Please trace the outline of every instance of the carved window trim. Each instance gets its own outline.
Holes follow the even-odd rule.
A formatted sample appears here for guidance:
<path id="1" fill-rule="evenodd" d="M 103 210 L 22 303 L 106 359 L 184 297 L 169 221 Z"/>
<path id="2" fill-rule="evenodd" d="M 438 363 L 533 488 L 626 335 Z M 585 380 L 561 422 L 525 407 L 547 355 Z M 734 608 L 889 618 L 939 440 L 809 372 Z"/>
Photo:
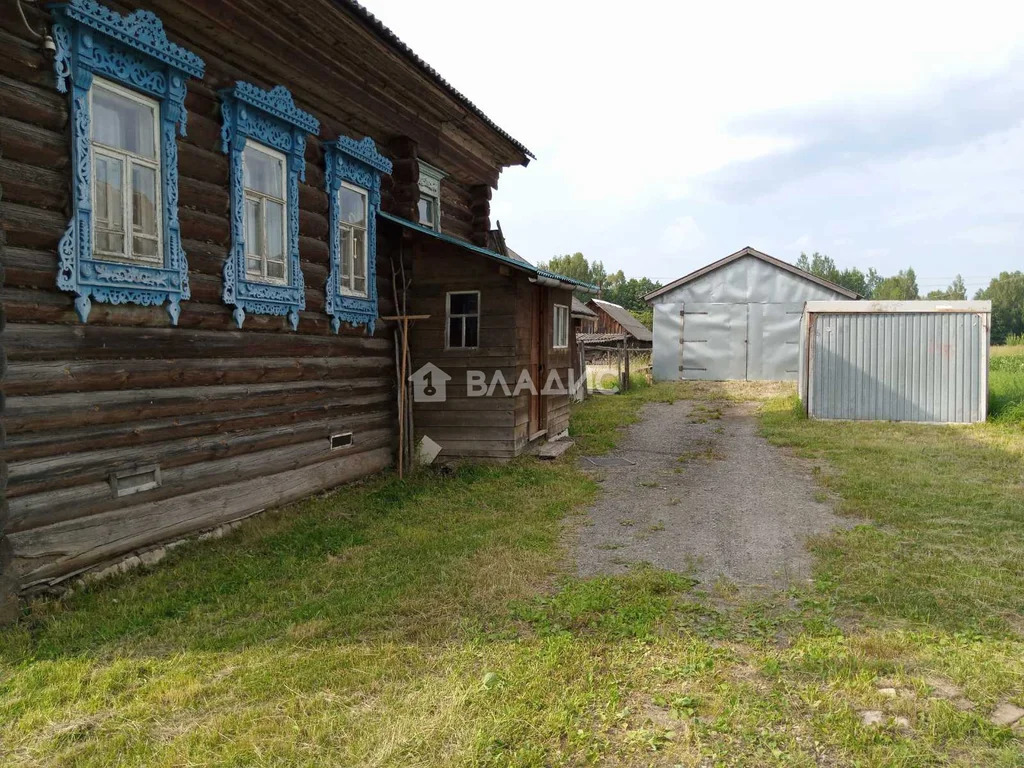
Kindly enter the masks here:
<path id="1" fill-rule="evenodd" d="M 87 322 L 93 300 L 112 304 L 133 303 L 151 307 L 166 304 L 173 325 L 177 325 L 181 302 L 190 298 L 187 261 L 182 247 L 178 217 L 178 178 L 176 128 L 185 136 L 187 114 L 184 103 L 187 77 L 203 78 L 205 63 L 195 54 L 169 41 L 157 15 L 143 9 L 124 16 L 91 0 L 74 0 L 51 7 L 54 16 L 53 37 L 56 47 L 54 67 L 58 92 L 70 94 L 72 181 L 72 217 L 58 247 L 58 288 L 76 294 L 75 307 L 81 322 Z M 93 252 L 93 225 L 90 91 L 96 76 L 155 99 L 159 105 L 159 157 L 161 200 L 162 264 L 153 266 L 100 259 Z"/>
<path id="2" fill-rule="evenodd" d="M 372 138 L 366 137 L 359 141 L 344 136 L 324 143 L 326 170 L 325 176 L 330 208 L 329 222 L 330 226 L 329 244 L 330 270 L 326 287 L 326 311 L 332 318 L 332 329 L 338 334 L 342 322 L 365 326 L 368 333 L 372 334 L 378 315 L 376 269 L 377 217 L 381 202 L 381 174 L 391 174 L 392 162 L 378 152 Z M 344 290 L 341 278 L 342 272 L 341 221 L 339 194 L 343 182 L 362 189 L 367 193 L 367 291 L 365 296 L 354 295 Z"/>
<path id="3" fill-rule="evenodd" d="M 418 188 L 420 193 L 417 205 L 417 223 L 439 233 L 441 229 L 440 223 L 441 215 L 440 199 L 441 195 L 441 182 L 448 175 L 439 169 L 421 160 L 418 160 L 419 170 Z M 432 219 L 429 223 L 423 222 L 419 209 L 419 202 L 428 201 L 432 206 Z"/>
<path id="4" fill-rule="evenodd" d="M 233 316 L 238 327 L 242 327 L 247 311 L 254 314 L 287 315 L 292 330 L 297 330 L 300 310 L 305 309 L 305 286 L 299 258 L 298 181 L 305 181 L 305 149 L 307 134 L 319 134 L 319 122 L 310 114 L 296 107 L 289 89 L 279 85 L 268 91 L 246 82 L 237 82 L 233 88 L 221 90 L 222 110 L 221 150 L 230 157 L 231 245 L 224 268 L 223 301 L 234 306 Z M 248 138 L 281 152 L 287 159 L 286 199 L 287 203 L 287 284 L 269 283 L 247 278 L 245 267 L 243 153 Z"/>

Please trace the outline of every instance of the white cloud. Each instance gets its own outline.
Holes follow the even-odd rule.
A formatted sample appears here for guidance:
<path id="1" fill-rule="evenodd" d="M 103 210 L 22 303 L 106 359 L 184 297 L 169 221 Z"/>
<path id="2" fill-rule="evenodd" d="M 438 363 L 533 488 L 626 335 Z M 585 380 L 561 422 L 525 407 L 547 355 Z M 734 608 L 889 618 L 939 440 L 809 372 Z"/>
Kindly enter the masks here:
<path id="1" fill-rule="evenodd" d="M 669 255 L 694 251 L 701 247 L 707 240 L 693 216 L 683 216 L 671 223 L 662 233 L 659 243 L 659 250 L 664 254 Z"/>
<path id="2" fill-rule="evenodd" d="M 611 269 L 656 277 L 677 272 L 680 265 L 668 257 L 689 248 L 710 261 L 748 244 L 793 261 L 802 249 L 827 252 L 841 264 L 897 269 L 910 264 L 938 276 L 964 271 L 957 263 L 969 259 L 978 275 L 1013 267 L 1016 255 L 982 240 L 1004 226 L 1008 210 L 1024 210 L 1019 133 L 987 138 L 986 113 L 956 113 L 957 103 L 943 103 L 949 83 L 987 77 L 1019 82 L 1024 64 L 1019 31 L 1024 25 L 1024 4 L 978 0 L 966 12 L 960 5 L 938 10 L 932 0 L 867 0 L 851 12 L 849 6 L 805 0 L 776 4 L 736 0 L 724 3 L 679 3 L 639 0 L 624 13 L 621 6 L 586 0 L 434 0 L 364 0 L 372 12 L 501 126 L 536 152 L 538 160 L 504 173 L 491 208 L 515 248 L 534 260 L 579 250 Z M 960 117 L 961 134 L 940 151 L 930 145 L 927 119 L 907 129 L 905 148 L 881 147 L 899 128 L 879 120 L 923 101 L 923 119 L 938 105 Z M 800 118 L 846 108 L 852 119 L 834 127 L 822 156 L 805 166 L 786 168 L 786 156 L 807 154 Z M 778 162 L 772 182 L 740 173 L 731 183 L 760 188 L 746 200 L 724 199 L 708 178 L 751 161 Z M 773 130 L 750 119 L 768 113 L 795 115 L 794 130 Z M 997 97 L 994 102 L 1024 111 L 1022 99 Z M 847 129 L 860 143 L 845 146 Z"/>

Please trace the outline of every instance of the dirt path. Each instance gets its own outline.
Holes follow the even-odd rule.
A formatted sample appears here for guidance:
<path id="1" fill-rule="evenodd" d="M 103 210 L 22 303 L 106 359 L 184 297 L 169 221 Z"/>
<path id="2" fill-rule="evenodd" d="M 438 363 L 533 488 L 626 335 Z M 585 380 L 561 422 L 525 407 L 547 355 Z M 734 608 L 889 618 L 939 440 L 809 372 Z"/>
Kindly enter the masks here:
<path id="1" fill-rule="evenodd" d="M 706 587 L 723 577 L 737 586 L 779 588 L 810 576 L 811 556 L 805 548 L 806 537 L 853 524 L 837 516 L 812 479 L 810 467 L 767 443 L 757 432 L 755 403 L 680 401 L 673 404 L 655 403 L 646 405 L 640 422 L 630 427 L 619 448 L 610 456 L 580 459 L 584 468 L 593 470 L 602 481 L 603 493 L 588 511 L 588 520 L 577 533 L 575 551 L 578 572 L 583 576 L 626 572 L 634 564 L 645 562 L 660 568 L 692 573 Z"/>

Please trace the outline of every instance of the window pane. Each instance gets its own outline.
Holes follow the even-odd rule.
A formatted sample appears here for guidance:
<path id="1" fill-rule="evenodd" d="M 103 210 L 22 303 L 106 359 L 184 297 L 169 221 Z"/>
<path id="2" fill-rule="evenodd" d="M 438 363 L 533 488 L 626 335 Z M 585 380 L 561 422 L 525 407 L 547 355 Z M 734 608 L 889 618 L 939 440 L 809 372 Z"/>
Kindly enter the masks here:
<path id="1" fill-rule="evenodd" d="M 132 164 L 132 214 L 133 232 L 155 236 L 157 232 L 156 182 L 156 170 L 148 167 Z"/>
<path id="2" fill-rule="evenodd" d="M 157 240 L 154 238 L 135 236 L 132 241 L 132 255 L 141 258 L 153 259 L 157 257 Z"/>
<path id="3" fill-rule="evenodd" d="M 281 279 L 285 279 L 285 263 L 282 261 L 267 261 L 267 276 L 270 278 Z"/>
<path id="4" fill-rule="evenodd" d="M 266 257 L 283 262 L 285 250 L 285 209 L 282 204 L 268 200 L 263 203 L 266 219 L 266 244 L 267 248 Z"/>
<path id="5" fill-rule="evenodd" d="M 343 185 L 340 191 L 340 198 L 341 220 L 343 223 L 356 225 L 362 227 L 366 227 L 366 198 L 365 194 Z"/>
<path id="6" fill-rule="evenodd" d="M 247 254 L 258 254 L 262 255 L 263 251 L 262 242 L 262 228 L 260 214 L 260 206 L 258 201 L 250 199 L 246 199 L 245 204 L 245 250 Z"/>
<path id="7" fill-rule="evenodd" d="M 463 318 L 451 317 L 448 322 L 449 334 L 449 347 L 459 347 L 463 346 L 462 336 Z"/>
<path id="8" fill-rule="evenodd" d="M 122 161 L 97 154 L 95 158 L 94 184 L 95 188 L 95 219 L 97 227 L 119 231 L 123 230 L 122 214 Z"/>
<path id="9" fill-rule="evenodd" d="M 143 104 L 106 88 L 100 82 L 93 86 L 92 135 L 94 140 L 110 146 L 122 149 L 147 157 L 155 157 L 155 104 Z"/>
<path id="10" fill-rule="evenodd" d="M 465 326 L 465 346 L 470 347 L 474 347 L 478 346 L 478 318 L 476 316 L 464 318 Z"/>
<path id="11" fill-rule="evenodd" d="M 435 225 L 435 203 L 433 199 L 428 197 L 421 197 L 418 204 L 419 222 L 424 225 L 433 228 Z"/>
<path id="12" fill-rule="evenodd" d="M 96 235 L 95 251 L 100 252 L 122 254 L 124 253 L 124 235 L 115 233 L 97 230 Z"/>
<path id="13" fill-rule="evenodd" d="M 477 304 L 478 296 L 474 291 L 473 293 L 452 293 L 450 296 L 449 310 L 451 315 L 464 314 L 473 314 L 477 312 Z"/>
<path id="14" fill-rule="evenodd" d="M 353 263 L 354 231 L 350 228 L 343 228 L 341 245 L 342 249 L 342 288 L 351 288 L 354 267 Z"/>
<path id="15" fill-rule="evenodd" d="M 252 144 L 248 143 L 243 152 L 244 187 L 280 198 L 284 198 L 284 172 L 282 160 L 267 153 Z"/>
<path id="16" fill-rule="evenodd" d="M 365 277 L 367 271 L 366 258 L 366 230 L 356 229 L 353 234 L 354 238 L 354 277 Z"/>
<path id="17" fill-rule="evenodd" d="M 259 257 L 246 257 L 246 272 L 249 277 L 262 278 L 261 260 Z"/>

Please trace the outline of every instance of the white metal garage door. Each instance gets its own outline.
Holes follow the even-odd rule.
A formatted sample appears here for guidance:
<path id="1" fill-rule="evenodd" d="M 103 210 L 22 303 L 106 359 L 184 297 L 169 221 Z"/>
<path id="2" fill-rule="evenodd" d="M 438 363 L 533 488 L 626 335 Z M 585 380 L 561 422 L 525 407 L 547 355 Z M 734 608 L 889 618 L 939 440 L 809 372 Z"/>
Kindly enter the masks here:
<path id="1" fill-rule="evenodd" d="M 692 303 L 656 304 L 654 316 L 655 353 L 654 373 L 657 380 L 684 379 L 729 380 L 743 379 L 796 380 L 799 356 L 799 329 L 803 303 Z"/>

